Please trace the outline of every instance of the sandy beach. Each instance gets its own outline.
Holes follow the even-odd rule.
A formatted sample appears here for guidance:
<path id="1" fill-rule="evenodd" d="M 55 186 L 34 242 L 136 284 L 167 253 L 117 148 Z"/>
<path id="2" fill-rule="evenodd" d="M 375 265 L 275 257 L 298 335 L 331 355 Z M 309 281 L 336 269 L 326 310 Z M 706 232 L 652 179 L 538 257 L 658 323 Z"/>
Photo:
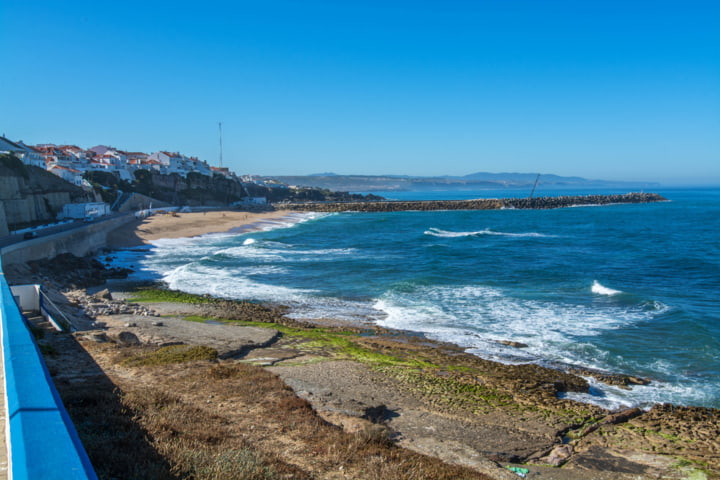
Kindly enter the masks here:
<path id="1" fill-rule="evenodd" d="M 108 248 L 117 248 L 137 246 L 148 243 L 154 240 L 174 238 L 191 237 L 212 233 L 218 233 L 231 231 L 247 231 L 260 228 L 269 223 L 281 221 L 291 216 L 294 212 L 284 211 L 250 212 L 225 210 L 218 211 L 166 214 L 158 214 L 142 219 L 133 221 L 119 228 L 108 235 Z"/>

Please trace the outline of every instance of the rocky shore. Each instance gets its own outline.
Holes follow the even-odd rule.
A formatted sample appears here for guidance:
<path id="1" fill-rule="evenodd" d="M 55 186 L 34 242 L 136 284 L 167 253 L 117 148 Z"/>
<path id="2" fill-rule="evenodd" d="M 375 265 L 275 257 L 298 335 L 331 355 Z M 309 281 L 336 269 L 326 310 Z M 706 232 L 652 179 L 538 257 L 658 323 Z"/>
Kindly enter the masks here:
<path id="1" fill-rule="evenodd" d="M 102 263 L 78 258 L 75 267 L 67 257 L 63 262 L 47 262 L 11 272 L 45 283 L 60 306 L 84 329 L 72 335 L 108 378 L 125 391 L 151 389 L 165 383 L 170 390 L 186 388 L 175 382 L 183 368 L 189 371 L 200 366 L 153 367 L 154 371 L 132 367 L 112 359 L 128 357 L 133 351 L 148 352 L 175 346 L 210 349 L 222 365 L 256 365 L 278 376 L 324 420 L 350 433 L 379 429 L 396 445 L 499 479 L 519 478 L 505 467 L 517 468 L 529 478 L 566 480 L 589 479 L 720 478 L 720 412 L 713 409 L 658 404 L 647 412 L 636 408 L 616 412 L 559 398 L 560 392 L 587 392 L 588 384 L 583 375 L 631 387 L 647 380 L 600 372 L 559 370 L 533 365 L 505 365 L 469 355 L 456 346 L 427 340 L 421 336 L 378 328 L 329 326 L 325 323 L 299 322 L 283 317 L 283 308 L 168 292 L 145 300 L 135 289 L 121 284 L 101 286 L 108 273 Z M 63 353 L 47 356 L 51 371 L 63 379 L 66 394 L 77 400 L 77 359 Z M 59 341 L 47 350 L 58 352 L 69 337 L 53 335 L 40 342 Z M 215 406 L 200 393 L 201 402 L 193 407 L 219 415 Z M 72 272 L 97 269 L 84 284 Z M 359 470 L 350 476 L 311 475 L 315 478 L 364 478 Z M 280 438 L 292 436 L 292 425 L 271 434 Z M 258 422 L 278 423 L 270 412 L 268 418 L 251 420 L 258 431 Z M 233 413 L 233 421 L 247 422 L 240 409 Z M 258 401 L 272 394 L 257 392 Z M 211 387 L 196 383 L 194 391 Z M 224 402 L 233 402 L 233 393 Z"/>
<path id="2" fill-rule="evenodd" d="M 274 205 L 276 209 L 281 210 L 331 212 L 343 212 L 347 211 L 368 212 L 428 211 L 443 210 L 486 210 L 509 209 L 550 209 L 586 205 L 599 205 L 660 202 L 668 200 L 659 194 L 649 193 L 630 193 L 619 195 L 599 195 L 496 199 L 450 200 L 426 201 L 396 201 L 329 203 L 318 202 L 300 203 L 280 203 Z"/>

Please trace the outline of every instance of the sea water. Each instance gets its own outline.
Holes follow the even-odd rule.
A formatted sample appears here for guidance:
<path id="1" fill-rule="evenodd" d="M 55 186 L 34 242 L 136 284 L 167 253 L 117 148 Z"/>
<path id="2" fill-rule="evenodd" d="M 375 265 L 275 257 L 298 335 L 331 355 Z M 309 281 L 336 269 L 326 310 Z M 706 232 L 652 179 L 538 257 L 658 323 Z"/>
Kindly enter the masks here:
<path id="1" fill-rule="evenodd" d="M 512 363 L 532 362 L 553 366 L 574 365 L 650 378 L 653 383 L 624 390 L 592 381 L 591 393 L 571 397 L 611 408 L 651 405 L 660 402 L 720 408 L 720 189 L 692 189 L 657 189 L 670 201 L 658 203 L 575 207 L 552 210 L 519 210 L 312 214 L 295 214 L 255 232 L 218 234 L 189 239 L 161 240 L 146 248 L 118 252 L 117 264 L 133 265 L 137 277 L 162 279 L 173 289 L 230 298 L 260 300 L 288 305 L 294 318 L 335 318 L 424 333 L 431 338 L 454 343 L 481 357 Z M 471 192 L 400 192 L 386 196 L 400 199 L 513 197 L 517 192 L 507 190 Z M 614 191 L 564 191 L 553 194 L 618 193 Z M 499 343 L 506 340 L 527 344 L 527 348 L 515 348 Z"/>

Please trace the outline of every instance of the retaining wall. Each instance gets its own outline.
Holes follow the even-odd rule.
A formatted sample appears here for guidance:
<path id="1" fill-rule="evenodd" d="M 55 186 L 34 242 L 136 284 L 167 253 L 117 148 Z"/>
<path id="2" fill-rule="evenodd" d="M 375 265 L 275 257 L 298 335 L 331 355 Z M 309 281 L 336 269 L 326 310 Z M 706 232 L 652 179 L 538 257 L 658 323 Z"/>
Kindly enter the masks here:
<path id="1" fill-rule="evenodd" d="M 36 260 L 49 259 L 63 253 L 71 253 L 79 257 L 84 256 L 105 246 L 107 242 L 108 233 L 124 224 L 136 220 L 132 214 L 88 224 L 66 231 L 19 242 L 0 249 L 1 260 L 4 266 Z"/>

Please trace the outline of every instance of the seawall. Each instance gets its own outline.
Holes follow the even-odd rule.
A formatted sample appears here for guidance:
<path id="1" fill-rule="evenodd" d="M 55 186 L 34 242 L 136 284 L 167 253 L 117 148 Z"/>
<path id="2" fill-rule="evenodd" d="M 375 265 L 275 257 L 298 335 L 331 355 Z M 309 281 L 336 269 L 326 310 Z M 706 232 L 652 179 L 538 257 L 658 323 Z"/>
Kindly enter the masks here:
<path id="1" fill-rule="evenodd" d="M 103 247 L 107 244 L 107 235 L 116 228 L 135 219 L 133 215 L 125 215 L 89 224 L 85 224 L 62 232 L 46 235 L 12 244 L 1 249 L 2 265 L 6 266 L 36 260 L 49 259 L 63 253 L 72 253 L 80 258 Z"/>
<path id="2" fill-rule="evenodd" d="M 658 202 L 668 200 L 659 194 L 649 193 L 630 193 L 619 195 L 596 195 L 499 199 L 447 200 L 421 201 L 393 201 L 371 202 L 326 203 L 322 202 L 273 204 L 276 209 L 287 210 L 327 212 L 342 212 L 346 211 L 371 212 L 422 211 L 449 210 L 485 210 L 508 209 L 551 209 L 582 205 L 599 205 Z"/>

